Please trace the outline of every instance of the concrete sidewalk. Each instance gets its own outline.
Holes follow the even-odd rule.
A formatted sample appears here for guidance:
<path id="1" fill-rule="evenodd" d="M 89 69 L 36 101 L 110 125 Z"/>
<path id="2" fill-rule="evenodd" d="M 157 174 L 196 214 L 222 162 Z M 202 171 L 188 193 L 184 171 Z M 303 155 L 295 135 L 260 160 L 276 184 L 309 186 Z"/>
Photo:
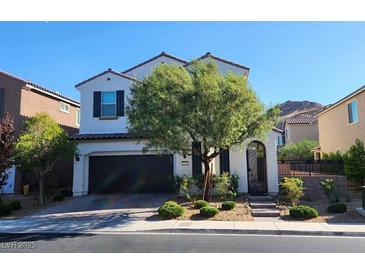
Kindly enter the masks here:
<path id="1" fill-rule="evenodd" d="M 93 232 L 102 233 L 135 232 L 153 232 L 157 233 L 161 232 L 170 233 L 213 233 L 236 234 L 252 234 L 275 235 L 296 235 L 347 236 L 358 236 L 365 237 L 365 224 L 338 224 L 316 223 L 294 222 L 285 222 L 281 221 L 277 222 L 246 222 L 214 221 L 191 221 L 167 220 L 165 221 L 143 221 L 136 223 L 132 223 L 128 226 L 100 229 Z"/>

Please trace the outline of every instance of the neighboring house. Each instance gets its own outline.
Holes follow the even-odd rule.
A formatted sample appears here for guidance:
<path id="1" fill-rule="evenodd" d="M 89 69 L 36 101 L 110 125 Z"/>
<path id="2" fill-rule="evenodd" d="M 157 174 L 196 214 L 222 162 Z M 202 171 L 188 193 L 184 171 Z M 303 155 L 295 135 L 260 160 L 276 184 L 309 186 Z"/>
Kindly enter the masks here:
<path id="1" fill-rule="evenodd" d="M 74 168 L 73 195 L 77 196 L 95 193 L 174 192 L 173 176 L 180 175 L 197 175 L 202 173 L 202 163 L 198 156 L 181 155 L 177 154 L 157 155 L 152 151 L 143 154 L 144 139 L 132 139 L 127 130 L 128 119 L 125 114 L 125 106 L 131 93 L 130 89 L 134 82 L 149 75 L 155 66 L 161 63 L 173 63 L 183 66 L 190 66 L 189 62 L 162 52 L 162 53 L 142 63 L 124 71 L 120 72 L 109 69 L 76 85 L 80 93 L 82 113 L 80 127 L 80 133 L 73 138 L 78 141 L 78 149 L 79 153 L 75 155 Z M 278 191 L 277 157 L 275 139 L 281 134 L 281 130 L 273 129 L 264 140 L 252 140 L 248 146 L 248 140 L 241 146 L 233 148 L 217 157 L 212 166 L 213 172 L 218 173 L 228 171 L 239 175 L 239 192 L 245 192 L 262 194 L 267 192 L 274 193 Z M 249 69 L 244 66 L 222 59 L 207 53 L 198 59 L 205 60 L 213 60 L 223 73 L 230 71 L 248 78 Z"/>
<path id="2" fill-rule="evenodd" d="M 365 142 L 365 86 L 362 87 L 331 105 L 317 115 L 319 128 L 319 146 L 315 152 L 318 158 L 319 154 L 327 153 L 339 151 L 344 154 L 355 142 L 357 138 Z"/>
<path id="3" fill-rule="evenodd" d="M 79 102 L 31 82 L 9 74 L 4 72 L 0 71 L 0 119 L 6 113 L 10 114 L 14 120 L 16 138 L 25 128 L 24 122 L 27 117 L 31 117 L 40 112 L 46 112 L 62 126 L 69 134 L 73 135 L 77 133 L 79 128 L 80 108 Z M 19 192 L 21 189 L 22 178 L 21 173 L 12 168 L 7 184 L 3 188 L 3 192 L 10 193 Z M 54 176 L 56 181 L 55 184 L 69 184 L 72 177 L 72 165 L 69 164 L 64 166 L 63 172 L 58 176 Z"/>
<path id="4" fill-rule="evenodd" d="M 283 135 L 281 145 L 288 144 L 297 143 L 297 142 L 305 139 L 310 140 L 319 140 L 318 123 L 316 116 L 312 114 L 302 113 L 285 119 L 283 127 Z M 280 145 L 280 141 L 278 141 L 279 146 Z"/>

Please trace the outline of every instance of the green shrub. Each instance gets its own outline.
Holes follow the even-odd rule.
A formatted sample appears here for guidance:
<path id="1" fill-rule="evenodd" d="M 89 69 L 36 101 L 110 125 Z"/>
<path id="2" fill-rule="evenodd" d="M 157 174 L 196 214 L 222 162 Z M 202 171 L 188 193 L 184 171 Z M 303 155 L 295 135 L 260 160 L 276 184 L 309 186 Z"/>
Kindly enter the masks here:
<path id="1" fill-rule="evenodd" d="M 200 209 L 200 214 L 203 218 L 204 217 L 208 218 L 213 217 L 220 212 L 219 211 L 217 208 L 208 206 L 206 206 L 201 208 Z"/>
<path id="2" fill-rule="evenodd" d="M 21 209 L 21 202 L 18 200 L 14 200 L 9 203 L 9 204 L 12 209 L 13 210 L 17 210 Z"/>
<path id="3" fill-rule="evenodd" d="M 314 140 L 308 140 L 304 139 L 296 143 L 290 144 L 288 144 L 282 147 L 278 150 L 278 159 L 281 160 L 313 160 L 314 155 L 312 151 L 313 148 L 318 146 L 319 145 L 318 141 Z"/>
<path id="4" fill-rule="evenodd" d="M 309 219 L 318 217 L 318 215 L 319 215 L 317 210 L 311 207 L 303 205 L 301 205 L 299 206 L 292 207 L 289 209 L 289 213 L 292 218 L 301 219 Z"/>
<path id="5" fill-rule="evenodd" d="M 300 178 L 293 177 L 289 178 L 290 177 L 285 177 L 280 180 L 280 185 L 279 183 L 280 189 L 280 195 L 287 200 L 290 201 L 293 206 L 295 206 L 304 195 L 304 191 L 303 182 Z"/>
<path id="6" fill-rule="evenodd" d="M 235 201 L 226 201 L 224 202 L 223 202 L 221 207 L 223 211 L 224 210 L 229 210 L 233 209 L 236 205 Z"/>
<path id="7" fill-rule="evenodd" d="M 347 211 L 347 205 L 345 203 L 341 203 L 340 202 L 336 203 L 329 205 L 327 210 L 329 211 L 327 212 L 334 213 L 342 213 Z"/>
<path id="8" fill-rule="evenodd" d="M 175 218 L 183 215 L 185 211 L 185 209 L 181 206 L 176 203 L 169 201 L 165 203 L 158 209 L 158 211 L 159 215 L 163 218 L 168 219 Z"/>
<path id="9" fill-rule="evenodd" d="M 223 198 L 228 199 L 234 199 L 237 197 L 238 193 L 238 186 L 239 176 L 236 174 L 232 174 L 232 175 L 227 172 L 222 173 L 224 174 L 218 175 L 213 175 L 212 182 L 215 193 L 216 194 Z"/>
<path id="10" fill-rule="evenodd" d="M 178 203 L 174 201 L 169 200 L 169 201 L 164 202 L 164 205 L 170 205 L 174 206 L 178 205 Z"/>
<path id="11" fill-rule="evenodd" d="M 354 183 L 363 184 L 365 183 L 365 147 L 363 142 L 358 139 L 356 139 L 355 144 L 351 146 L 344 156 L 344 169 L 347 179 Z"/>
<path id="12" fill-rule="evenodd" d="M 330 202 L 339 202 L 340 200 L 340 193 L 338 187 L 335 183 L 333 179 L 328 178 L 321 182 L 321 186 L 323 190 L 327 196 Z"/>
<path id="13" fill-rule="evenodd" d="M 12 208 L 10 204 L 8 204 L 0 203 L 0 216 L 4 216 L 9 215 L 12 213 Z"/>
<path id="14" fill-rule="evenodd" d="M 206 201 L 204 200 L 198 200 L 194 202 L 194 208 L 196 209 L 200 209 L 200 208 L 208 206 L 210 204 Z"/>

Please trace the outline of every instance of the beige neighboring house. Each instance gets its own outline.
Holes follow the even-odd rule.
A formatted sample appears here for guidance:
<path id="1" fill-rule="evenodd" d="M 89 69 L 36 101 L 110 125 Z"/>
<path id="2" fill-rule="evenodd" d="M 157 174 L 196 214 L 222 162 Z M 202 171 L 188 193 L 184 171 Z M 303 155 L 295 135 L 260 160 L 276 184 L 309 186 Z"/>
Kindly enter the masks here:
<path id="1" fill-rule="evenodd" d="M 320 146 L 316 149 L 317 158 L 324 153 L 327 153 L 339 151 L 342 153 L 346 152 L 350 146 L 354 144 L 357 138 L 365 142 L 365 86 L 362 87 L 331 105 L 317 115 L 319 128 L 319 142 Z"/>
<path id="2" fill-rule="evenodd" d="M 0 120 L 8 112 L 14 120 L 16 138 L 25 128 L 24 122 L 26 118 L 31 117 L 40 112 L 46 112 L 55 120 L 71 135 L 78 133 L 80 121 L 80 103 L 57 92 L 53 91 L 34 83 L 12 75 L 6 72 L 0 71 Z M 57 173 L 57 170 L 48 177 L 52 177 L 52 183 L 57 186 L 70 185 L 72 181 L 72 159 L 68 163 L 60 164 Z M 3 188 L 3 192 L 8 193 L 20 192 L 22 184 L 29 183 L 16 168 L 11 169 L 7 183 Z"/>
<path id="3" fill-rule="evenodd" d="M 318 125 L 317 118 L 312 114 L 302 113 L 285 119 L 283 130 L 283 144 L 290 144 L 295 143 L 304 139 L 313 140 L 319 140 Z M 281 144 L 278 142 L 279 146 Z"/>

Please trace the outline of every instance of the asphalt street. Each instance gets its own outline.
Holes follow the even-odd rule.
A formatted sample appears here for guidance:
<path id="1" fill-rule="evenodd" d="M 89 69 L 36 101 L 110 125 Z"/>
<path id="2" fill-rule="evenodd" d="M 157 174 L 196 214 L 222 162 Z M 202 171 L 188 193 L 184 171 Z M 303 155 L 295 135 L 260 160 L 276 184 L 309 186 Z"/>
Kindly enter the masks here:
<path id="1" fill-rule="evenodd" d="M 195 252 L 217 252 L 221 253 L 228 252 L 365 252 L 365 238 L 353 237 L 343 237 L 335 236 L 331 237 L 317 236 L 294 236 L 248 235 L 206 234 L 173 234 L 169 233 L 163 234 L 153 234 L 128 233 L 124 234 L 0 234 L 0 252 L 116 252 L 124 252 L 137 253 L 141 252 L 150 253 Z"/>

